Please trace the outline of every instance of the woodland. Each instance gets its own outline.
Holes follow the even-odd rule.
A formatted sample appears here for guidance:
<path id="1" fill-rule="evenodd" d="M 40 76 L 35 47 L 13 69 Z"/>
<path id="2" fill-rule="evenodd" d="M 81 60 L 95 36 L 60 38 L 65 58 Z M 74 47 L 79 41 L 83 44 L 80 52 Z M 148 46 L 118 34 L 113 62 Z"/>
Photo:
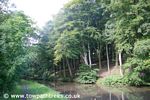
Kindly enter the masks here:
<path id="1" fill-rule="evenodd" d="M 58 81 L 67 82 L 75 82 L 83 84 L 96 84 L 108 86 L 149 86 L 150 84 L 150 0 L 71 0 L 54 16 L 53 20 L 49 20 L 45 26 L 41 29 L 37 27 L 35 22 L 31 20 L 31 18 L 20 11 L 12 11 L 9 4 L 9 0 L 0 0 L 0 89 L 1 93 L 14 90 L 16 85 L 22 81 L 26 84 L 25 80 L 34 81 L 45 81 L 54 82 Z M 115 72 L 111 71 L 114 69 L 118 70 Z M 106 75 L 102 75 L 104 72 Z"/>

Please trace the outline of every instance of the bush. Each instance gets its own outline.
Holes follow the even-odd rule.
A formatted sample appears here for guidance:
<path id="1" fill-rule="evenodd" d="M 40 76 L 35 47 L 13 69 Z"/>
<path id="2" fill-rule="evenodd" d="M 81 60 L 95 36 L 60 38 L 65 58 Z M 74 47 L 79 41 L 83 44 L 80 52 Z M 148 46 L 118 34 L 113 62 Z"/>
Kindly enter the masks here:
<path id="1" fill-rule="evenodd" d="M 138 73 L 133 72 L 131 75 L 127 75 L 122 78 L 122 83 L 130 86 L 140 86 L 144 85 L 144 83 L 142 79 L 140 77 L 139 79 Z"/>
<path id="2" fill-rule="evenodd" d="M 132 75 L 126 75 L 123 77 L 115 75 L 109 76 L 105 78 L 100 80 L 98 84 L 100 83 L 100 84 L 108 86 L 139 86 L 144 85 L 144 84 L 143 80 L 139 78 L 137 73 L 133 73 Z"/>
<path id="3" fill-rule="evenodd" d="M 85 65 L 81 65 L 78 72 L 77 71 L 77 76 L 75 80 L 77 82 L 85 84 L 90 84 L 95 83 L 98 78 L 97 71 L 98 73 L 98 69 L 91 69 L 89 66 Z"/>
<path id="4" fill-rule="evenodd" d="M 111 76 L 106 77 L 103 79 L 99 80 L 99 83 L 103 85 L 110 86 L 114 86 L 114 85 L 118 86 L 122 85 L 122 77 L 121 76 L 113 75 Z"/>
<path id="5" fill-rule="evenodd" d="M 139 86 L 144 85 L 144 83 L 150 82 L 150 77 L 149 79 L 150 71 L 150 60 L 149 58 L 145 59 L 138 58 L 136 57 L 132 57 L 134 58 L 129 58 L 127 61 L 124 65 L 125 69 L 129 69 L 129 70 L 124 77 L 123 82 L 129 85 L 135 86 Z"/>

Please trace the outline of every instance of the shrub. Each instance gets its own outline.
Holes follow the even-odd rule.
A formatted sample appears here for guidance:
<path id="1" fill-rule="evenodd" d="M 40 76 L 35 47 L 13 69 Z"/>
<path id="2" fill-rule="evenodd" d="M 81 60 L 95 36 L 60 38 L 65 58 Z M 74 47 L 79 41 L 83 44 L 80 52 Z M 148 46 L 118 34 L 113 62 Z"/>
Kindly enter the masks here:
<path id="1" fill-rule="evenodd" d="M 132 75 L 126 75 L 123 77 L 115 75 L 110 76 L 106 77 L 103 79 L 101 79 L 99 83 L 103 85 L 110 86 L 128 86 L 126 85 L 133 86 L 139 86 L 144 85 L 144 84 L 143 80 L 139 78 L 137 73 L 132 73 Z"/>
<path id="2" fill-rule="evenodd" d="M 142 59 L 134 57 L 133 58 L 129 58 L 125 64 L 124 63 L 124 67 L 127 69 L 130 69 L 130 71 L 126 73 L 126 74 L 123 79 L 123 83 L 124 82 L 129 85 L 135 86 L 139 86 L 144 85 L 145 82 L 150 82 L 149 73 L 150 75 L 150 59 L 146 58 L 148 59 Z"/>
<path id="3" fill-rule="evenodd" d="M 101 79 L 99 83 L 103 85 L 112 86 L 116 85 L 117 86 L 123 85 L 122 84 L 122 79 L 121 81 L 122 77 L 121 76 L 113 75 L 109 76 L 108 76 L 103 79 Z"/>
<path id="4" fill-rule="evenodd" d="M 95 83 L 98 77 L 97 75 L 98 69 L 91 69 L 89 66 L 85 65 L 81 65 L 77 73 L 77 76 L 75 80 L 77 82 L 85 84 L 90 84 Z"/>
<path id="5" fill-rule="evenodd" d="M 125 75 L 122 79 L 122 83 L 127 85 L 134 86 L 139 86 L 144 85 L 144 84 L 143 80 L 139 77 L 139 73 L 135 72 L 132 73 L 127 75 Z"/>

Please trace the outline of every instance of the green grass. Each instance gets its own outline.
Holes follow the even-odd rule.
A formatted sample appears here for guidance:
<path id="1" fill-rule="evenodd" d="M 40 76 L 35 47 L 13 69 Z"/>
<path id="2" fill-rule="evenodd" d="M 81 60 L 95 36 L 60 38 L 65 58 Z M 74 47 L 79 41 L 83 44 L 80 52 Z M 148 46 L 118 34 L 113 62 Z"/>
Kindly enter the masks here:
<path id="1" fill-rule="evenodd" d="M 24 89 L 24 87 L 27 87 L 27 93 L 26 94 L 37 95 L 45 94 L 56 95 L 62 96 L 60 93 L 42 84 L 40 84 L 36 82 L 32 81 L 23 80 L 18 84 L 16 86 L 10 94 L 21 94 L 21 95 L 26 93 L 23 92 L 25 92 Z M 68 100 L 65 98 L 47 98 L 43 99 L 43 97 L 42 100 L 50 100 L 50 99 L 55 100 Z M 34 98 L 36 99 L 31 99 L 34 100 L 41 100 L 41 99 L 40 99 Z M 10 100 L 14 100 L 16 99 L 12 99 Z M 17 98 L 16 100 L 18 100 Z"/>

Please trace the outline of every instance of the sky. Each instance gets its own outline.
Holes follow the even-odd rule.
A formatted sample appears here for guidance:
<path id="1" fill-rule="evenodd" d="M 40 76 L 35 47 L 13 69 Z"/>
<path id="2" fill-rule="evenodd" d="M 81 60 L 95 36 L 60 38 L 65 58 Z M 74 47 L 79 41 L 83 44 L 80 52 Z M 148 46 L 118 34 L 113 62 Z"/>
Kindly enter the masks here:
<path id="1" fill-rule="evenodd" d="M 51 19 L 52 19 L 52 16 L 58 13 L 58 11 L 62 8 L 64 4 L 68 2 L 70 0 L 11 0 L 11 2 L 15 4 L 17 8 L 15 9 L 24 11 L 25 14 L 29 16 L 33 19 L 33 22 L 34 20 L 41 29 L 45 24 L 45 23 Z"/>

